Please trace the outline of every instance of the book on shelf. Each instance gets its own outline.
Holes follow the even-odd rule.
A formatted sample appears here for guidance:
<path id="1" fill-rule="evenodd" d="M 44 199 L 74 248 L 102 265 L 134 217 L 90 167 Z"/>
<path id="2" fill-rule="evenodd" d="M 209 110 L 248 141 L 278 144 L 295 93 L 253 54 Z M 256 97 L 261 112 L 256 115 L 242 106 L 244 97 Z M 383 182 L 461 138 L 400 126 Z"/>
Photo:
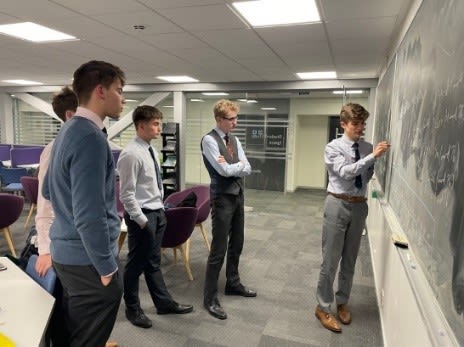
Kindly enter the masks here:
<path id="1" fill-rule="evenodd" d="M 176 179 L 174 178 L 165 178 L 167 179 L 163 179 L 162 183 L 164 184 L 162 185 L 166 185 L 175 186 L 176 184 Z"/>
<path id="2" fill-rule="evenodd" d="M 162 135 L 175 135 L 176 133 L 176 129 L 177 123 L 173 122 L 167 122 L 169 123 L 164 123 L 162 131 Z"/>
<path id="3" fill-rule="evenodd" d="M 175 152 L 176 148 L 176 141 L 174 140 L 168 140 L 166 143 L 166 144 L 162 149 L 163 152 Z"/>
<path id="4" fill-rule="evenodd" d="M 164 161 L 163 160 L 162 167 L 165 168 L 172 168 L 176 166 L 177 160 L 176 156 L 172 155 L 168 155 Z"/>

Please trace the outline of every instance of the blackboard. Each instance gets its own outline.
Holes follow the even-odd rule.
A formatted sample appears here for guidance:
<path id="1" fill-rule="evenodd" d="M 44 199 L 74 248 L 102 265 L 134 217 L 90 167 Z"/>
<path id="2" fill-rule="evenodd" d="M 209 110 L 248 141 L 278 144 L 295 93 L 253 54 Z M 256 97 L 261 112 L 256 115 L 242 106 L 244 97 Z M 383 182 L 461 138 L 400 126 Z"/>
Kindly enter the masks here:
<path id="1" fill-rule="evenodd" d="M 390 133 L 391 109 L 391 101 L 395 67 L 395 61 L 393 61 L 389 66 L 382 78 L 377 88 L 376 97 L 376 102 L 374 136 L 373 144 L 375 145 L 382 141 L 386 141 L 391 142 Z M 387 154 L 380 157 L 375 164 L 375 173 L 383 192 L 385 190 L 387 179 L 388 171 L 390 167 L 390 153 Z"/>
<path id="2" fill-rule="evenodd" d="M 427 278 L 445 317 L 453 330 L 460 344 L 464 346 L 464 325 L 462 315 L 464 308 L 464 94 L 464 0 L 424 0 L 415 17 L 396 54 L 396 63 L 392 93 L 390 135 L 392 144 L 390 169 L 391 175 L 385 189 L 388 193 L 388 200 L 410 242 L 410 246 Z"/>

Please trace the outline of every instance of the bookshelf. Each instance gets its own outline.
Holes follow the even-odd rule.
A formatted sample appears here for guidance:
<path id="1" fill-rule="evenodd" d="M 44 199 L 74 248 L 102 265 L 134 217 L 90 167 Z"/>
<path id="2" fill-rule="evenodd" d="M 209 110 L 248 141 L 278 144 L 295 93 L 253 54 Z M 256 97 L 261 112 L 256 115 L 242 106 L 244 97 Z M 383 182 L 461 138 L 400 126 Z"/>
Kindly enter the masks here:
<path id="1" fill-rule="evenodd" d="M 161 150 L 163 162 L 162 161 L 161 168 L 163 181 L 164 196 L 165 198 L 172 193 L 178 191 L 180 186 L 180 176 L 178 155 L 179 151 L 179 124 L 173 122 L 163 123 L 162 140 L 163 147 Z"/>

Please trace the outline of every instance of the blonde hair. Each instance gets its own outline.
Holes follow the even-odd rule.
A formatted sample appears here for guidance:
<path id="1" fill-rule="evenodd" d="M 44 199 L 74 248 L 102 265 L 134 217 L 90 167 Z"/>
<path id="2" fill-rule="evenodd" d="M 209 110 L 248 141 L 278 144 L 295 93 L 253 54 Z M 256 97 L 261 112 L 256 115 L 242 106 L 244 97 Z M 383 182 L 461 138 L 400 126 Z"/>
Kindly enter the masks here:
<path id="1" fill-rule="evenodd" d="M 217 101 L 214 106 L 214 110 L 213 108 L 215 118 L 220 117 L 226 117 L 228 112 L 231 111 L 238 113 L 240 109 L 238 105 L 230 100 L 224 99 L 220 99 L 222 100 Z"/>
<path id="2" fill-rule="evenodd" d="M 348 123 L 352 121 L 366 121 L 369 116 L 369 112 L 362 106 L 360 104 L 354 103 L 348 103 L 342 107 L 340 114 L 340 121 L 346 123 Z"/>

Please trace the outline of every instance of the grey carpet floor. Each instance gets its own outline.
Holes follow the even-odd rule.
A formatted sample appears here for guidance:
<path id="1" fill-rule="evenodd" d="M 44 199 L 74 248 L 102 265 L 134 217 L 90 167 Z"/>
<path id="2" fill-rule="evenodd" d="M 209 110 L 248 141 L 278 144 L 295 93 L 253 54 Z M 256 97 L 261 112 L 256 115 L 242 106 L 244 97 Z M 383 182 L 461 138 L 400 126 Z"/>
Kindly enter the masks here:
<path id="1" fill-rule="evenodd" d="M 195 305 L 193 313 L 185 315 L 157 315 L 143 278 L 140 283 L 140 295 L 142 308 L 153 322 L 153 328 L 141 329 L 130 324 L 125 317 L 122 302 L 111 339 L 117 341 L 120 347 L 156 346 L 169 347 L 255 346 L 259 347 L 348 346 L 383 346 L 383 342 L 368 243 L 368 236 L 363 237 L 355 275 L 350 305 L 354 321 L 348 326 L 343 326 L 342 334 L 336 334 L 324 329 L 314 315 L 316 303 L 315 290 L 321 258 L 321 233 L 324 192 L 309 190 L 287 193 L 252 190 L 247 190 L 245 194 L 246 206 L 253 210 L 245 212 L 245 243 L 240 265 L 240 274 L 243 283 L 259 292 L 257 298 L 247 298 L 224 296 L 225 275 L 223 270 L 219 279 L 220 301 L 229 318 L 223 322 L 210 316 L 202 307 L 202 295 L 205 265 L 208 253 L 198 228 L 194 230 L 191 240 L 190 260 L 194 281 L 189 281 L 181 260 L 174 264 L 172 250 L 166 250 L 162 263 L 165 283 L 176 301 Z M 23 246 L 26 234 L 23 227 L 29 207 L 25 207 L 22 217 L 12 227 L 15 245 L 18 252 Z M 124 244 L 120 256 L 123 267 L 127 254 L 127 244 Z M 4 241 L 0 238 L 0 255 L 8 251 Z M 209 218 L 205 227 L 210 234 L 211 227 Z"/>

